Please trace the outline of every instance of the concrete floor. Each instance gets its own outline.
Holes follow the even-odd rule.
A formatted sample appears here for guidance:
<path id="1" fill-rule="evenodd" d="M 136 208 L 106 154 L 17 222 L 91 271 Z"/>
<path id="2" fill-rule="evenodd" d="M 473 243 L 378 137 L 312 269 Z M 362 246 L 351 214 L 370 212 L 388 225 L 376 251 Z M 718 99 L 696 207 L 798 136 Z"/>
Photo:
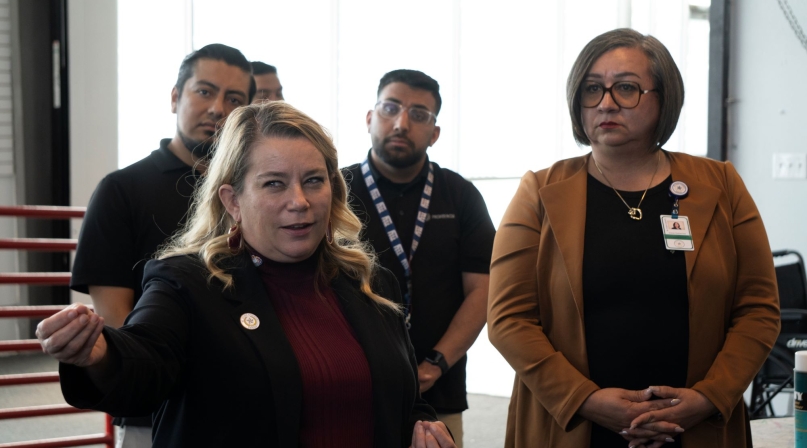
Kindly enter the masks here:
<path id="1" fill-rule="evenodd" d="M 16 442 L 37 439 L 99 433 L 103 432 L 104 418 L 99 412 L 64 416 L 43 417 L 9 420 L 0 420 L 0 443 Z M 501 447 L 503 443 L 506 418 L 509 399 L 485 395 L 469 394 L 468 398 L 470 409 L 464 413 L 465 448 L 486 448 Z M 64 403 L 58 384 L 49 384 L 14 386 L 0 388 L 0 408 L 5 408 Z M 4 357 L 0 357 L 0 375 L 6 374 L 56 371 L 56 363 L 46 356 L 37 353 Z M 102 448 L 102 444 L 93 447 Z"/>

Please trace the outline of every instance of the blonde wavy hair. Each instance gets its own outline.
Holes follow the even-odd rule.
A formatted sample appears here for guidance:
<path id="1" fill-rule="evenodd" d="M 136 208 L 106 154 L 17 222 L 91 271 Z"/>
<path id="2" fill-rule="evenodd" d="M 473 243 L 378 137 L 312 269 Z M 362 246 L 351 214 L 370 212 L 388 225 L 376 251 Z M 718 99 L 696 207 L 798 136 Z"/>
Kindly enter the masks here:
<path id="1" fill-rule="evenodd" d="M 282 100 L 237 108 L 230 114 L 219 136 L 217 145 L 202 183 L 195 192 L 188 222 L 182 230 L 173 236 L 157 255 L 159 259 L 180 255 L 197 255 L 205 264 L 210 273 L 209 279 L 218 278 L 228 289 L 234 285 L 232 277 L 222 265 L 226 259 L 242 256 L 243 246 L 234 252 L 227 244 L 228 230 L 235 223 L 219 197 L 219 187 L 230 184 L 238 196 L 244 191 L 245 174 L 249 171 L 250 154 L 255 142 L 268 137 L 296 139 L 305 138 L 321 152 L 325 160 L 332 191 L 330 218 L 333 238 L 332 245 L 323 238 L 317 250 L 318 260 L 315 285 L 326 285 L 341 272 L 359 282 L 361 291 L 377 303 L 393 310 L 400 311 L 399 305 L 373 292 L 370 283 L 377 267 L 375 256 L 367 244 L 359 239 L 361 223 L 347 204 L 347 186 L 338 167 L 337 151 L 327 131 L 305 114 Z"/>

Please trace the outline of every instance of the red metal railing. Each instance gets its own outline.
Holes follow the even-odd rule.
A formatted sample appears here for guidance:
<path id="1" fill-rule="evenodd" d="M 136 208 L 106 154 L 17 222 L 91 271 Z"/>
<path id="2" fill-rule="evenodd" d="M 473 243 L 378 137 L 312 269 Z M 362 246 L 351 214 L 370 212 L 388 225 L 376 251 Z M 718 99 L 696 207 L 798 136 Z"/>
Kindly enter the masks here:
<path id="1" fill-rule="evenodd" d="M 0 448 L 57 448 L 104 444 L 108 448 L 114 447 L 114 435 L 111 416 L 106 415 L 104 433 L 7 443 L 0 443 Z M 59 219 L 82 218 L 86 209 L 80 207 L 22 206 L 0 206 L 0 216 L 8 216 Z M 77 240 L 55 239 L 16 238 L 12 239 L 0 239 L 0 249 L 59 251 L 70 251 L 75 249 Z M 0 409 L 0 420 L 62 415 L 88 412 L 92 411 L 75 408 L 66 404 L 50 405 Z M 0 284 L 69 285 L 70 273 L 0 273 Z M 41 318 L 48 317 L 65 308 L 65 306 L 0 306 L 0 318 Z M 26 385 L 59 382 L 58 372 L 24 374 L 0 375 L 0 386 Z M 0 341 L 0 352 L 38 351 L 42 348 L 37 340 Z"/>
<path id="2" fill-rule="evenodd" d="M 31 318 L 48 317 L 62 310 L 65 307 L 62 305 L 55 305 L 51 306 L 0 306 L 0 318 L 22 318 L 26 317 Z"/>
<path id="3" fill-rule="evenodd" d="M 111 416 L 105 415 L 105 433 L 8 443 L 0 443 L 0 448 L 35 448 L 50 447 L 54 448 L 83 446 L 95 444 L 105 444 L 107 448 L 114 448 L 114 435 Z M 0 420 L 63 415 L 88 412 L 93 412 L 89 410 L 78 409 L 66 404 L 48 405 L 0 409 Z M 64 306 L 42 306 L 38 307 L 24 306 L 7 306 L 0 308 L 0 318 L 25 318 L 48 317 L 66 307 Z M 59 382 L 59 376 L 57 372 L 0 375 L 0 386 L 24 385 Z M 0 352 L 21 351 L 37 351 L 41 349 L 37 340 L 14 340 L 12 341 L 0 341 Z"/>
<path id="4" fill-rule="evenodd" d="M 70 277 L 70 273 L 58 272 L 54 273 L 0 273 L 0 284 L 16 284 L 39 285 L 69 285 Z"/>
<path id="5" fill-rule="evenodd" d="M 23 217 L 53 219 L 60 219 L 83 218 L 86 208 L 82 207 L 33 206 L 0 206 L 0 216 Z M 59 252 L 75 250 L 78 241 L 74 239 L 17 238 L 5 238 L 0 240 L 0 249 L 30 250 Z M 69 285 L 70 273 L 63 272 L 55 273 L 0 273 L 0 284 L 51 285 Z"/>
<path id="6" fill-rule="evenodd" d="M 59 382 L 59 374 L 56 372 L 46 372 L 42 373 L 18 374 L 4 375 L 0 376 L 0 387 L 4 386 L 28 384 L 33 384 L 55 382 Z"/>
<path id="7" fill-rule="evenodd" d="M 106 425 L 107 429 L 105 434 L 94 434 L 86 436 L 65 437 L 50 439 L 45 439 L 28 442 L 5 443 L 0 444 L 0 448 L 57 448 L 83 446 L 94 444 L 104 444 L 110 448 L 114 446 L 114 442 L 110 442 L 108 434 L 111 434 L 113 429 L 110 418 Z"/>
<path id="8" fill-rule="evenodd" d="M 63 252 L 75 250 L 77 245 L 77 239 L 57 239 L 35 238 L 10 238 L 6 239 L 0 238 L 0 249 L 19 249 L 58 252 Z"/>
<path id="9" fill-rule="evenodd" d="M 38 350 L 41 348 L 38 341 L 33 339 L 27 340 L 22 340 L 0 341 L 0 352 L 34 351 Z"/>
<path id="10" fill-rule="evenodd" d="M 0 206 L 0 216 L 25 217 L 30 217 L 52 219 L 59 219 L 82 218 L 86 211 L 85 207 L 48 206 L 47 206 Z"/>

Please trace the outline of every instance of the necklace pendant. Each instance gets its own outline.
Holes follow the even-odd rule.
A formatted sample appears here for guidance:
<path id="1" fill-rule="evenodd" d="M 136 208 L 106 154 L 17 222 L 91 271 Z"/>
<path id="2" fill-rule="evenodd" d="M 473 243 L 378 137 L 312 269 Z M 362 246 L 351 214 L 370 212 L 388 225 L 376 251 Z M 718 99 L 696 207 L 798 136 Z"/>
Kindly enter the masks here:
<path id="1" fill-rule="evenodd" d="M 642 213 L 641 209 L 633 207 L 629 209 L 628 213 L 631 218 L 638 221 L 642 219 Z"/>

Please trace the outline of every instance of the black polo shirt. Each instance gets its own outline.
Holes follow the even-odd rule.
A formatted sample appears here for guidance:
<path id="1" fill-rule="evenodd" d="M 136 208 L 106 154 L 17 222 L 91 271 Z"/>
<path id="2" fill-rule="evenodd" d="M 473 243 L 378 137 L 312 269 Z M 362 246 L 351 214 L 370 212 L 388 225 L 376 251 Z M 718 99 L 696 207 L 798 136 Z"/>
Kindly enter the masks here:
<path id="1" fill-rule="evenodd" d="M 488 273 L 495 231 L 482 196 L 474 185 L 457 174 L 434 163 L 434 184 L 429 210 L 419 245 L 411 262 L 413 290 L 410 335 L 419 364 L 442 337 L 465 298 L 462 282 L 462 272 Z M 360 163 L 342 169 L 349 186 L 350 205 L 363 224 L 362 239 L 369 241 L 378 255 L 379 263 L 396 275 L 403 295 L 407 291 L 404 270 L 395 254 L 373 203 L 361 172 Z M 409 254 L 419 204 L 428 172 L 428 158 L 424 170 L 409 184 L 396 184 L 385 178 L 370 164 L 376 183 L 389 211 L 404 249 Z M 440 413 L 463 412 L 467 407 L 465 384 L 466 357 L 462 357 L 423 397 Z"/>
<path id="2" fill-rule="evenodd" d="M 142 294 L 142 281 L 145 262 L 152 257 L 159 246 L 183 224 L 192 199 L 195 184 L 200 175 L 179 159 L 168 148 L 171 139 L 162 139 L 159 148 L 142 160 L 108 175 L 99 183 L 90 200 L 79 237 L 70 286 L 73 290 L 88 293 L 88 285 L 125 287 L 135 290 L 134 299 L 136 303 Z"/>
<path id="3" fill-rule="evenodd" d="M 162 139 L 159 148 L 142 160 L 108 175 L 99 183 L 90 200 L 81 228 L 72 273 L 70 288 L 87 294 L 89 285 L 133 288 L 135 305 L 142 294 L 142 282 L 145 263 L 152 258 L 158 247 L 184 224 L 199 174 L 175 156 L 168 148 L 171 139 Z M 151 426 L 151 417 L 115 419 L 115 424 L 134 426 Z"/>

